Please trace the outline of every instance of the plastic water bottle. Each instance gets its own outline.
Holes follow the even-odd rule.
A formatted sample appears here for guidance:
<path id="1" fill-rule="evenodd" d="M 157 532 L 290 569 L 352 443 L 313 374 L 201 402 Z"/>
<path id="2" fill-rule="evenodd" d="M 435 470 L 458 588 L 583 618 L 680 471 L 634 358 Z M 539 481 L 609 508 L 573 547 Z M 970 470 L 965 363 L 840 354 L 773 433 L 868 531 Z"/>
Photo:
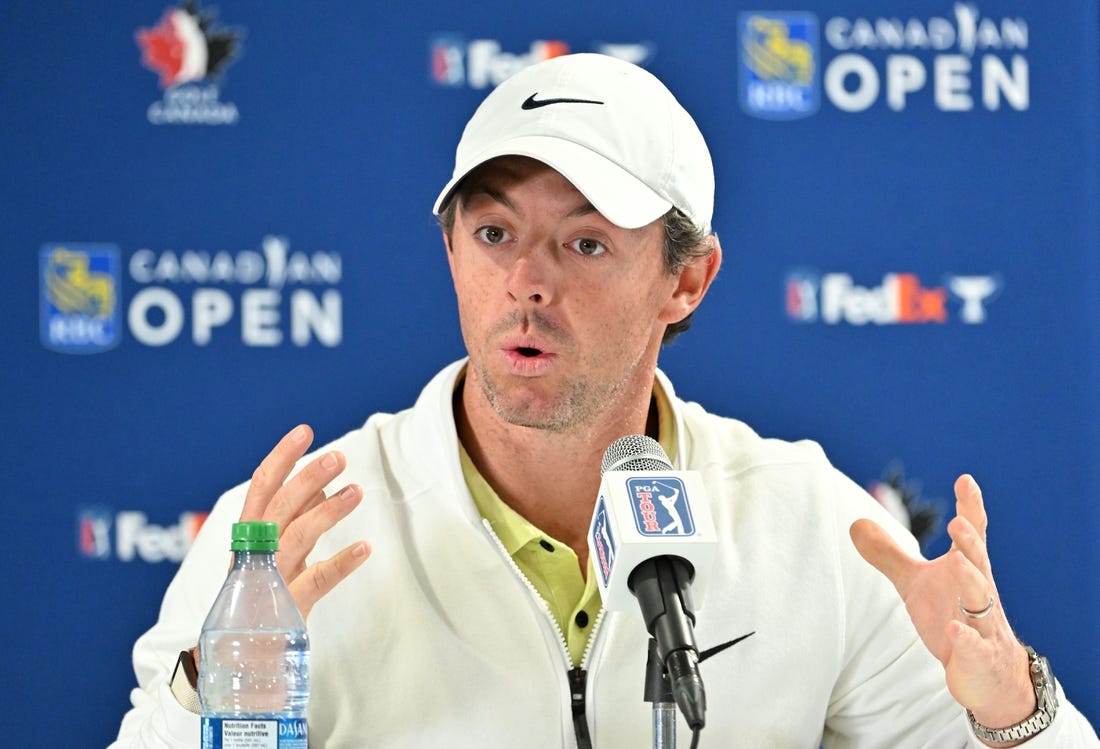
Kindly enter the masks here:
<path id="1" fill-rule="evenodd" d="M 309 646 L 307 632 L 302 618 L 274 561 L 279 539 L 277 524 L 265 522 L 243 522 L 234 524 L 232 532 L 233 566 L 202 628 L 199 649 L 199 695 L 202 711 L 202 749 L 307 749 L 308 739 L 306 712 L 309 696 Z"/>

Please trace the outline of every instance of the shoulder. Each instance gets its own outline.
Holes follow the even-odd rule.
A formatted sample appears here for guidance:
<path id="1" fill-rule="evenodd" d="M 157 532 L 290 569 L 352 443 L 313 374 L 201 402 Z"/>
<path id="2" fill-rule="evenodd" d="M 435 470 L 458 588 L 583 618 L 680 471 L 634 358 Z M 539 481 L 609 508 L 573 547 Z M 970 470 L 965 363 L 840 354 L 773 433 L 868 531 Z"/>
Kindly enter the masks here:
<path id="1" fill-rule="evenodd" d="M 458 441 L 452 404 L 456 383 L 464 371 L 465 361 L 461 360 L 441 369 L 423 388 L 414 405 L 394 414 L 376 413 L 359 429 L 341 439 L 349 451 L 349 469 L 354 455 L 357 465 L 378 481 L 398 476 L 413 483 L 444 477 L 450 481 L 460 474 L 458 459 Z"/>
<path id="2" fill-rule="evenodd" d="M 907 547 L 913 548 L 913 539 L 865 489 L 833 465 L 820 445 L 812 440 L 790 441 L 762 436 L 742 421 L 709 412 L 696 403 L 673 400 L 678 420 L 678 433 L 682 467 L 701 472 L 717 512 L 732 512 L 744 519 L 759 515 L 762 523 L 771 526 L 782 524 L 790 537 L 800 535 L 797 529 L 814 536 L 832 536 L 845 543 L 849 526 L 858 518 L 869 517 L 884 526 Z"/>
<path id="3" fill-rule="evenodd" d="M 674 400 L 674 407 L 677 414 L 679 443 L 686 467 L 702 471 L 717 471 L 731 477 L 741 473 L 779 468 L 813 472 L 830 471 L 832 467 L 820 445 L 812 440 L 789 441 L 761 436 L 757 431 L 743 421 L 709 412 L 697 403 Z"/>

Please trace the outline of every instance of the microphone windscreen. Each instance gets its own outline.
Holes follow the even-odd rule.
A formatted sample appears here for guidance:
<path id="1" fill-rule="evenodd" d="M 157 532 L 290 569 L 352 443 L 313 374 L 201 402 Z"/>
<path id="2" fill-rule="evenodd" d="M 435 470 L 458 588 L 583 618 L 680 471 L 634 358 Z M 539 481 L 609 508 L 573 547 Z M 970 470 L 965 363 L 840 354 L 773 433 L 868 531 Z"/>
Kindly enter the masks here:
<path id="1" fill-rule="evenodd" d="M 601 476 L 609 471 L 647 472 L 672 470 L 671 462 L 661 445 L 655 440 L 645 435 L 635 434 L 622 437 L 614 441 L 605 451 L 601 465 Z"/>

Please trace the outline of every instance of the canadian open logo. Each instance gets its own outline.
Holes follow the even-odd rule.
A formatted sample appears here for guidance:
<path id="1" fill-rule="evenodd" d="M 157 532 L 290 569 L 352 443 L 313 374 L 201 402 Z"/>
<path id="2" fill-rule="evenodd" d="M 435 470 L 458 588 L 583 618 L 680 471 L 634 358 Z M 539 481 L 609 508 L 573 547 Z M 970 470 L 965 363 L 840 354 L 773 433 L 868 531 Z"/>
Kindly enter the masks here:
<path id="1" fill-rule="evenodd" d="M 40 250 L 40 336 L 44 347 L 65 354 L 103 353 L 119 345 L 125 331 L 140 345 L 159 348 L 187 338 L 196 346 L 241 344 L 250 347 L 276 347 L 289 343 L 302 348 L 316 343 L 329 348 L 340 346 L 343 336 L 342 297 L 339 287 L 342 277 L 342 257 L 336 252 L 295 250 L 285 236 L 265 235 L 258 249 L 227 250 L 138 248 L 124 257 L 117 245 L 82 243 L 46 243 Z M 124 300 L 122 282 L 126 280 L 132 290 Z"/>
<path id="2" fill-rule="evenodd" d="M 911 106 L 931 107 L 944 112 L 966 112 L 976 109 L 1025 111 L 1030 104 L 1027 20 L 1017 17 L 984 16 L 977 3 L 955 2 L 944 15 L 927 17 L 830 17 L 822 25 L 815 14 L 807 12 L 754 11 L 742 13 L 739 20 L 740 104 L 745 113 L 764 119 L 787 120 L 810 116 L 818 111 L 821 96 L 839 111 L 861 113 L 883 100 L 889 109 L 899 113 Z"/>

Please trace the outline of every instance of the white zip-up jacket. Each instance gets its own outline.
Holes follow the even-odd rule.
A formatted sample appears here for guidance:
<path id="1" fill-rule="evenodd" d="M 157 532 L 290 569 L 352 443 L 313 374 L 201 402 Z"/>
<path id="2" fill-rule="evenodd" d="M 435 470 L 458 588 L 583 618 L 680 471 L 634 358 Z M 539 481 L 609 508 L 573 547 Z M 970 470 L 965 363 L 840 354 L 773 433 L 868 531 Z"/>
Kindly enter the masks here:
<path id="1" fill-rule="evenodd" d="M 312 649 L 311 746 L 329 749 L 511 747 L 558 749 L 577 745 L 573 710 L 582 711 L 596 749 L 652 746 L 652 706 L 642 700 L 648 636 L 635 612 L 604 613 L 598 616 L 583 665 L 583 701 L 571 699 L 570 665 L 561 633 L 547 608 L 482 521 L 467 490 L 459 462 L 451 399 L 462 361 L 445 368 L 427 385 L 414 407 L 395 415 L 375 414 L 361 427 L 322 449 L 344 451 L 348 466 L 339 481 L 360 483 L 366 496 L 359 507 L 319 542 L 314 555 L 321 559 L 364 537 L 374 548 L 369 561 L 314 607 L 308 622 Z M 677 467 L 702 473 L 720 543 L 695 631 L 701 650 L 756 633 L 701 664 L 708 709 L 701 744 L 706 747 L 885 748 L 981 746 L 945 687 L 942 668 L 921 644 L 891 583 L 856 554 L 847 530 L 856 517 L 870 517 L 890 529 L 916 554 L 916 543 L 868 495 L 829 464 L 817 444 L 762 439 L 745 425 L 676 399 L 668 380 L 658 373 L 676 418 Z M 114 747 L 199 747 L 199 718 L 178 705 L 167 685 L 180 650 L 192 647 L 227 572 L 230 527 L 239 517 L 247 487 L 242 484 L 220 498 L 166 593 L 158 621 L 134 646 L 138 685 Z M 1056 721 L 1028 747 L 1099 746 L 1091 727 L 1064 697 Z M 681 719 L 679 741 L 691 740 Z"/>

